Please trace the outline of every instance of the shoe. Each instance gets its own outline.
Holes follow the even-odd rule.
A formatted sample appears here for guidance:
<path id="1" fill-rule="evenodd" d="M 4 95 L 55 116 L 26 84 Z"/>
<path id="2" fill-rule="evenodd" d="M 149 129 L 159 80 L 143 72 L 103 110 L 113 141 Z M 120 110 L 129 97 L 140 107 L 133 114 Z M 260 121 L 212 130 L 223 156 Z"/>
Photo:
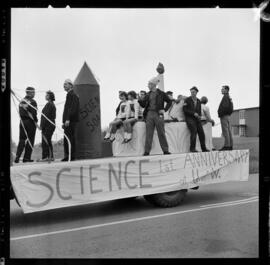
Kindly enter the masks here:
<path id="1" fill-rule="evenodd" d="M 233 150 L 233 147 L 231 145 L 228 150 Z"/>
<path id="2" fill-rule="evenodd" d="M 199 152 L 195 149 L 191 149 L 190 152 L 194 153 L 195 152 Z"/>
<path id="3" fill-rule="evenodd" d="M 211 151 L 207 149 L 203 149 L 202 152 L 209 152 Z"/>
<path id="4" fill-rule="evenodd" d="M 45 162 L 49 161 L 49 158 L 47 157 L 45 158 L 44 158 L 39 161 L 44 162 Z"/>
<path id="5" fill-rule="evenodd" d="M 197 186 L 190 189 L 194 190 L 198 190 L 199 188 L 199 186 Z"/>
<path id="6" fill-rule="evenodd" d="M 62 161 L 68 161 L 68 158 L 66 157 L 61 160 Z"/>
<path id="7" fill-rule="evenodd" d="M 23 159 L 23 163 L 32 162 L 34 162 L 34 160 L 28 159 Z"/>
<path id="8" fill-rule="evenodd" d="M 19 158 L 17 158 L 19 157 L 15 158 L 14 163 L 19 163 Z"/>
<path id="9" fill-rule="evenodd" d="M 225 146 L 220 149 L 218 150 L 220 151 L 231 150 L 229 148 L 231 147 L 227 147 Z"/>
<path id="10" fill-rule="evenodd" d="M 149 156 L 149 152 L 144 152 L 143 156 Z"/>
<path id="11" fill-rule="evenodd" d="M 168 155 L 171 154 L 169 151 L 165 151 L 164 154 L 164 155 Z"/>

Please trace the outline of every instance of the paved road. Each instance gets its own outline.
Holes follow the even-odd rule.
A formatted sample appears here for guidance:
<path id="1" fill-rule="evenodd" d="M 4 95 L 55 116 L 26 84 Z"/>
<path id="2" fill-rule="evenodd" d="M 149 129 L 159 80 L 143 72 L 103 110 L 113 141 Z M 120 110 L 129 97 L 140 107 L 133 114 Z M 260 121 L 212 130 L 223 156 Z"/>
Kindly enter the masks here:
<path id="1" fill-rule="evenodd" d="M 24 215 L 13 200 L 11 204 L 11 239 L 10 254 L 12 258 L 174 258 L 225 257 L 258 257 L 258 174 L 252 174 L 247 182 L 232 182 L 202 186 L 198 191 L 190 190 L 182 205 L 172 208 L 160 208 L 154 207 L 148 203 L 141 197 L 129 202 L 120 200 L 95 204 Z"/>

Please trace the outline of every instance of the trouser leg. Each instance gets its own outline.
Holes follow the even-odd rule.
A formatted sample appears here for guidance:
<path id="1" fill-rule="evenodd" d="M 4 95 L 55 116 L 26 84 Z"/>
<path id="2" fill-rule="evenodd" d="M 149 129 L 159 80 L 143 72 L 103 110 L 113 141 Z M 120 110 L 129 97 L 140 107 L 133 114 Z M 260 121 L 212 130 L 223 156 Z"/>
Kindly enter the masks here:
<path id="1" fill-rule="evenodd" d="M 192 119 L 186 119 L 186 123 L 188 128 L 190 132 L 190 150 L 195 150 L 196 144 L 197 129 L 196 122 Z"/>
<path id="2" fill-rule="evenodd" d="M 66 127 L 64 129 L 64 135 L 65 133 L 64 140 L 64 157 L 67 158 L 69 157 L 69 144 L 71 148 L 72 144 L 72 140 L 71 137 L 72 137 L 71 133 L 70 126 Z M 69 140 L 69 142 L 67 141 Z M 68 140 L 67 139 L 68 137 Z"/>
<path id="3" fill-rule="evenodd" d="M 133 118 L 126 120 L 124 123 L 124 131 L 128 133 L 132 133 L 132 127 L 136 122 L 137 120 L 134 118 Z"/>
<path id="4" fill-rule="evenodd" d="M 227 116 L 224 116 L 220 118 L 222 131 L 222 134 L 224 138 L 224 147 L 230 147 L 230 140 L 228 124 L 228 120 Z"/>
<path id="5" fill-rule="evenodd" d="M 168 145 L 166 137 L 164 125 L 164 121 L 163 118 L 159 117 L 159 115 L 157 114 L 154 120 L 155 120 L 155 123 L 159 140 L 160 145 L 163 151 L 164 152 L 168 152 Z"/>
<path id="6" fill-rule="evenodd" d="M 70 142 L 71 148 L 71 159 L 75 159 L 75 153 L 76 149 L 75 136 L 76 123 L 70 123 L 68 127 L 65 127 L 64 133 L 66 134 Z M 64 139 L 64 146 L 65 158 L 68 158 L 69 156 L 69 147 L 67 139 Z"/>
<path id="7" fill-rule="evenodd" d="M 145 152 L 149 154 L 152 146 L 153 137 L 155 126 L 154 117 L 153 117 L 151 112 L 148 112 L 146 119 L 146 130 L 145 147 Z"/>
<path id="8" fill-rule="evenodd" d="M 30 160 L 31 158 L 32 153 L 34 145 L 36 129 L 36 127 L 35 123 L 31 120 L 27 120 L 25 123 L 26 126 L 25 126 L 28 136 L 28 140 L 30 141 L 30 145 L 28 141 L 27 142 L 25 148 L 24 159 L 26 160 Z"/>
<path id="9" fill-rule="evenodd" d="M 230 147 L 233 147 L 233 138 L 231 129 L 231 125 L 230 120 L 228 115 L 228 127 L 229 137 L 230 143 Z"/>
<path id="10" fill-rule="evenodd" d="M 205 135 L 202 125 L 200 121 L 197 121 L 197 130 L 199 138 L 202 151 L 204 151 L 206 149 L 205 140 Z"/>
<path id="11" fill-rule="evenodd" d="M 47 142 L 45 141 L 43 137 L 42 138 L 42 148 L 44 152 L 42 156 L 42 158 L 53 158 L 53 148 L 51 139 L 55 128 L 53 128 L 49 127 L 42 131 L 43 136 L 46 138 Z"/>
<path id="12" fill-rule="evenodd" d="M 16 158 L 19 159 L 25 147 L 25 142 L 27 138 L 27 137 L 25 133 L 24 129 L 20 121 L 19 132 L 19 142 L 17 148 L 16 154 Z"/>
<path id="13" fill-rule="evenodd" d="M 42 130 L 42 159 L 46 158 L 50 155 L 47 154 L 49 153 L 48 146 L 45 140 L 44 141 L 44 137 L 47 138 L 46 135 L 46 134 L 45 130 Z"/>
<path id="14" fill-rule="evenodd" d="M 123 124 L 122 120 L 116 120 L 118 121 L 113 121 L 111 124 L 111 133 L 114 134 L 115 134 L 118 128 L 118 126 Z"/>

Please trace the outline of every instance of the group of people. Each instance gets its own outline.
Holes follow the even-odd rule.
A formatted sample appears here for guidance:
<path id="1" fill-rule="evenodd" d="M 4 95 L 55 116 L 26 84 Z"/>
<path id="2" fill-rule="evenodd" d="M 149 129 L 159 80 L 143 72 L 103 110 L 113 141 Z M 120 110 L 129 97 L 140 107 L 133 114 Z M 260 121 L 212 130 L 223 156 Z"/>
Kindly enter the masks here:
<path id="1" fill-rule="evenodd" d="M 35 88 L 31 87 L 26 87 L 26 96 L 21 101 L 19 105 L 20 124 L 19 131 L 19 141 L 14 162 L 19 163 L 21 156 L 24 150 L 23 162 L 34 162 L 31 158 L 35 140 L 36 130 L 37 129 L 41 130 L 42 140 L 42 158 L 37 161 L 53 161 L 54 159 L 52 141 L 52 136 L 55 130 L 56 108 L 54 103 L 55 99 L 54 93 L 50 90 L 46 92 L 45 98 L 47 102 L 45 106 L 43 107 L 40 122 L 38 125 L 37 110 L 37 103 L 34 99 L 35 95 Z M 64 89 L 67 93 L 64 108 L 62 120 L 62 127 L 64 130 L 64 157 L 61 161 L 68 161 L 70 155 L 71 160 L 75 160 L 75 131 L 76 125 L 79 120 L 79 97 L 73 92 L 73 84 L 70 79 L 66 79 L 64 83 Z M 69 145 L 68 140 L 70 143 L 71 151 L 69 154 Z"/>
<path id="2" fill-rule="evenodd" d="M 138 94 L 134 91 L 125 92 L 120 90 L 119 95 L 120 102 L 116 110 L 116 117 L 110 124 L 104 139 L 113 142 L 118 128 L 123 126 L 124 130 L 124 136 L 123 145 L 132 140 L 132 129 L 134 124 L 138 121 L 143 121 L 146 123 L 145 156 L 149 155 L 151 150 L 155 127 L 156 128 L 160 145 L 164 154 L 170 154 L 165 132 L 164 123 L 173 121 L 186 122 L 188 128 L 190 132 L 190 152 L 199 152 L 195 149 L 197 134 L 199 137 L 202 152 L 208 152 L 205 142 L 205 137 L 203 126 L 206 122 L 211 122 L 214 127 L 215 123 L 210 114 L 209 109 L 206 105 L 208 101 L 207 97 L 197 98 L 198 88 L 194 86 L 190 89 L 191 96 L 187 97 L 180 94 L 175 101 L 172 91 L 165 92 L 156 87 L 159 81 L 158 77 L 153 77 L 148 83 L 149 93 L 143 90 Z M 54 103 L 55 99 L 55 94 L 51 91 L 46 91 L 46 97 L 47 103 L 42 110 L 41 121 L 39 126 L 37 115 L 37 104 L 34 99 L 36 90 L 32 87 L 27 87 L 25 96 L 19 105 L 20 123 L 20 127 L 19 142 L 14 162 L 18 163 L 24 150 L 23 162 L 34 162 L 31 158 L 35 139 L 36 129 L 40 129 L 42 134 L 42 158 L 38 161 L 50 161 L 54 160 L 52 143 L 51 139 L 55 130 L 56 108 Z M 75 129 L 79 119 L 79 98 L 73 90 L 73 84 L 70 79 L 66 79 L 64 83 L 64 89 L 67 93 L 62 120 L 62 127 L 64 130 L 64 157 L 61 161 L 68 161 L 70 156 L 75 161 Z M 221 90 L 223 96 L 218 109 L 218 115 L 221 121 L 222 133 L 225 140 L 224 145 L 221 150 L 233 150 L 233 142 L 229 117 L 233 111 L 233 104 L 229 94 L 229 86 L 225 85 Z"/>
<path id="3" fill-rule="evenodd" d="M 214 126 L 215 122 L 211 117 L 209 109 L 207 105 L 208 99 L 204 96 L 200 99 L 197 98 L 198 88 L 194 85 L 190 90 L 191 95 L 188 97 L 180 95 L 175 100 L 173 97 L 173 92 L 169 91 L 165 92 L 157 88 L 159 78 L 153 77 L 148 83 L 149 92 L 141 90 L 138 95 L 134 90 L 127 93 L 123 91 L 119 91 L 119 96 L 120 102 L 116 110 L 116 117 L 110 124 L 104 139 L 113 142 L 115 139 L 116 132 L 122 125 L 124 130 L 124 137 L 123 144 L 128 143 L 132 138 L 132 126 L 138 121 L 145 121 L 146 125 L 145 151 L 144 154 L 146 156 L 150 154 L 153 138 L 154 131 L 156 127 L 160 145 L 164 154 L 170 154 L 165 132 L 164 123 L 169 122 L 186 122 L 188 128 L 190 132 L 190 152 L 198 152 L 196 149 L 196 139 L 198 134 L 202 152 L 208 152 L 205 142 L 205 137 L 203 125 L 209 122 Z M 233 142 L 229 117 L 233 111 L 233 105 L 232 100 L 229 95 L 229 86 L 223 85 L 221 91 L 223 96 L 218 109 L 218 115 L 221 121 L 222 133 L 225 140 L 224 145 L 220 150 L 233 150 Z"/>

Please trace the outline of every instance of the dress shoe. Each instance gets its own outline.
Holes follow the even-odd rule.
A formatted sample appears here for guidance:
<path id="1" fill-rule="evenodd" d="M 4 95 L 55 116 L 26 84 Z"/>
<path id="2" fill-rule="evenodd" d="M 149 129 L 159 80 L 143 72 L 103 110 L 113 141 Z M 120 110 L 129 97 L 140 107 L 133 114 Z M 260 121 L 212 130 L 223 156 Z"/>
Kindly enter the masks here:
<path id="1" fill-rule="evenodd" d="M 34 162 L 34 160 L 28 159 L 23 159 L 23 163 L 32 162 Z"/>
<path id="2" fill-rule="evenodd" d="M 191 149 L 190 152 L 194 153 L 195 152 L 199 152 L 195 149 Z"/>
<path id="3" fill-rule="evenodd" d="M 225 146 L 220 149 L 218 150 L 221 151 L 231 150 L 232 149 L 228 149 L 231 147 L 227 147 Z"/>
<path id="4" fill-rule="evenodd" d="M 233 150 L 233 147 L 231 145 L 228 150 Z"/>
<path id="5" fill-rule="evenodd" d="M 143 156 L 149 156 L 149 152 L 144 152 Z"/>
<path id="6" fill-rule="evenodd" d="M 197 186 L 190 189 L 194 190 L 198 190 L 199 188 L 199 186 Z"/>
<path id="7" fill-rule="evenodd" d="M 207 149 L 203 149 L 202 152 L 209 152 L 211 151 Z"/>
<path id="8" fill-rule="evenodd" d="M 19 163 L 19 158 L 15 158 L 14 163 Z"/>
<path id="9" fill-rule="evenodd" d="M 62 161 L 68 161 L 68 157 L 66 157 L 61 160 Z"/>
<path id="10" fill-rule="evenodd" d="M 171 154 L 169 151 L 165 151 L 164 154 L 164 155 L 168 155 Z"/>

